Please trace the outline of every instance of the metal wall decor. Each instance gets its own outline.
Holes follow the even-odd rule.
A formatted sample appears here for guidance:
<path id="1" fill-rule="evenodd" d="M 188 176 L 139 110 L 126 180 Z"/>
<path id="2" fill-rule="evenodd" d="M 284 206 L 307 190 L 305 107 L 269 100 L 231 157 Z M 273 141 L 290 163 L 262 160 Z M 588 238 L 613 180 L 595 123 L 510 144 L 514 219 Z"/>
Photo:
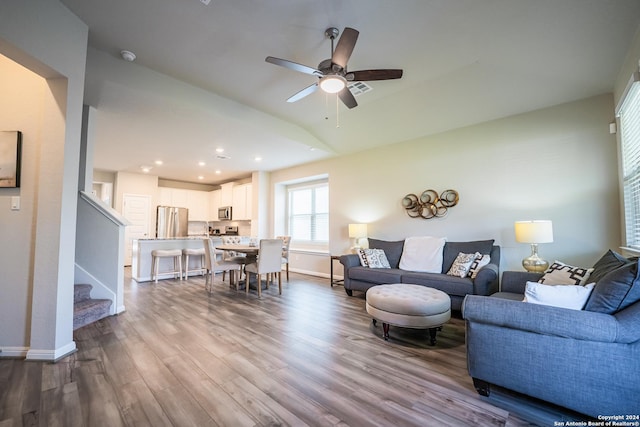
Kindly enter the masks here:
<path id="1" fill-rule="evenodd" d="M 424 191 L 419 197 L 414 194 L 407 194 L 402 200 L 402 204 L 409 216 L 413 218 L 419 218 L 430 219 L 436 217 L 441 217 L 446 216 L 448 209 L 458 204 L 459 196 L 457 191 L 450 189 L 443 191 L 439 196 L 435 190 L 430 189 Z"/>

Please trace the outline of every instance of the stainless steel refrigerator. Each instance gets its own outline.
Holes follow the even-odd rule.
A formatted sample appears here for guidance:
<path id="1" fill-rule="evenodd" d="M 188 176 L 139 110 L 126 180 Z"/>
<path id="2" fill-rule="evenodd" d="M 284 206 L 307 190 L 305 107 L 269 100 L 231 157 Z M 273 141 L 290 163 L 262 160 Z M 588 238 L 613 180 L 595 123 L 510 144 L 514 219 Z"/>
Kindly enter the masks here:
<path id="1" fill-rule="evenodd" d="M 161 206 L 157 206 L 156 236 L 158 238 L 163 238 L 188 237 L 188 209 L 179 207 Z"/>

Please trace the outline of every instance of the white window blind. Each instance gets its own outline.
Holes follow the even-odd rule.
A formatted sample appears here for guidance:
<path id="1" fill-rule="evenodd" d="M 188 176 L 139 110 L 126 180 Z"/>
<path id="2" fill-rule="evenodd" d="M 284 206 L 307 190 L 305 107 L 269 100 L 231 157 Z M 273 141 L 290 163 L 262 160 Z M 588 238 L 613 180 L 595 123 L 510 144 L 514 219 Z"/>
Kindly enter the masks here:
<path id="1" fill-rule="evenodd" d="M 288 213 L 288 225 L 289 233 L 293 240 L 300 242 L 315 242 L 324 243 L 328 242 L 329 237 L 328 182 L 321 182 L 319 183 L 294 186 L 288 188 Z"/>
<path id="2" fill-rule="evenodd" d="M 635 73 L 618 109 L 617 114 L 619 118 L 620 128 L 622 163 L 624 209 L 626 234 L 626 246 L 632 248 L 640 250 L 640 84 L 637 73 Z"/>

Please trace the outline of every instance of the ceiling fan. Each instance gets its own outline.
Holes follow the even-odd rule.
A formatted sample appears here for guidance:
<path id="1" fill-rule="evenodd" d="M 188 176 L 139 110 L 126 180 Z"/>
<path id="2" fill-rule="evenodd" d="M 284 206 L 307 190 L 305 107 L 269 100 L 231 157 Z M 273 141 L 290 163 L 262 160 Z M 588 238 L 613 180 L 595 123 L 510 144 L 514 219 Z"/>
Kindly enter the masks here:
<path id="1" fill-rule="evenodd" d="M 402 78 L 403 69 L 380 69 L 353 71 L 347 71 L 347 63 L 353 51 L 359 34 L 357 30 L 346 26 L 334 49 L 334 40 L 339 36 L 338 28 L 330 27 L 325 32 L 325 36 L 331 40 L 331 58 L 324 60 L 315 68 L 290 61 L 270 56 L 266 57 L 266 62 L 281 66 L 289 69 L 318 77 L 319 81 L 303 89 L 287 99 L 287 102 L 295 102 L 313 93 L 320 88 L 328 93 L 337 93 L 341 101 L 350 109 L 358 105 L 353 95 L 346 85 L 350 82 L 357 81 L 367 81 L 397 79 Z"/>

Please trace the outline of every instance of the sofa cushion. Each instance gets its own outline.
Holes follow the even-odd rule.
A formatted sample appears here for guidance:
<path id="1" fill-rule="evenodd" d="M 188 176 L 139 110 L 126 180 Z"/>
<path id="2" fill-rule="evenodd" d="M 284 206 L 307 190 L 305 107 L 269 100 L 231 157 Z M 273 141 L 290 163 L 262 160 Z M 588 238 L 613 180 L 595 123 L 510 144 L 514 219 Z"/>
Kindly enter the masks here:
<path id="1" fill-rule="evenodd" d="M 349 279 L 354 280 L 379 284 L 400 283 L 403 271 L 396 269 L 382 269 L 357 266 L 349 269 Z"/>
<path id="2" fill-rule="evenodd" d="M 591 283 L 584 286 L 568 285 L 547 285 L 537 282 L 527 282 L 526 287 L 524 301 L 529 303 L 553 306 L 577 310 L 582 310 L 586 303 L 594 288 L 595 284 Z"/>
<path id="3" fill-rule="evenodd" d="M 473 253 L 478 252 L 484 255 L 490 255 L 493 246 L 494 240 L 484 240 L 482 241 L 456 242 L 446 242 L 444 247 L 443 256 L 442 273 L 446 273 L 451 267 L 459 252 L 468 253 Z"/>
<path id="4" fill-rule="evenodd" d="M 369 238 L 368 239 L 369 248 L 374 249 L 380 249 L 384 250 L 386 256 L 391 268 L 396 269 L 398 268 L 400 259 L 403 251 L 404 241 L 388 241 Z"/>
<path id="5" fill-rule="evenodd" d="M 421 272 L 440 273 L 442 269 L 443 249 L 446 239 L 441 237 L 425 236 L 417 236 L 413 237 L 408 237 L 405 241 L 403 252 L 400 261 L 399 268 L 403 270 Z"/>
<path id="6" fill-rule="evenodd" d="M 439 273 L 424 273 L 404 272 L 402 275 L 402 283 L 422 285 L 440 290 L 452 296 L 464 296 L 468 294 L 473 294 L 473 282 L 469 277 L 462 278 Z"/>
<path id="7" fill-rule="evenodd" d="M 599 280 L 585 307 L 585 310 L 599 312 L 607 314 L 613 314 L 640 300 L 640 277 L 638 265 L 640 260 L 627 264 L 617 269 L 610 272 Z"/>
<path id="8" fill-rule="evenodd" d="M 589 277 L 589 282 L 597 282 L 610 272 L 625 265 L 630 261 L 626 258 L 619 254 L 611 250 L 609 250 L 594 264 L 592 273 Z"/>

